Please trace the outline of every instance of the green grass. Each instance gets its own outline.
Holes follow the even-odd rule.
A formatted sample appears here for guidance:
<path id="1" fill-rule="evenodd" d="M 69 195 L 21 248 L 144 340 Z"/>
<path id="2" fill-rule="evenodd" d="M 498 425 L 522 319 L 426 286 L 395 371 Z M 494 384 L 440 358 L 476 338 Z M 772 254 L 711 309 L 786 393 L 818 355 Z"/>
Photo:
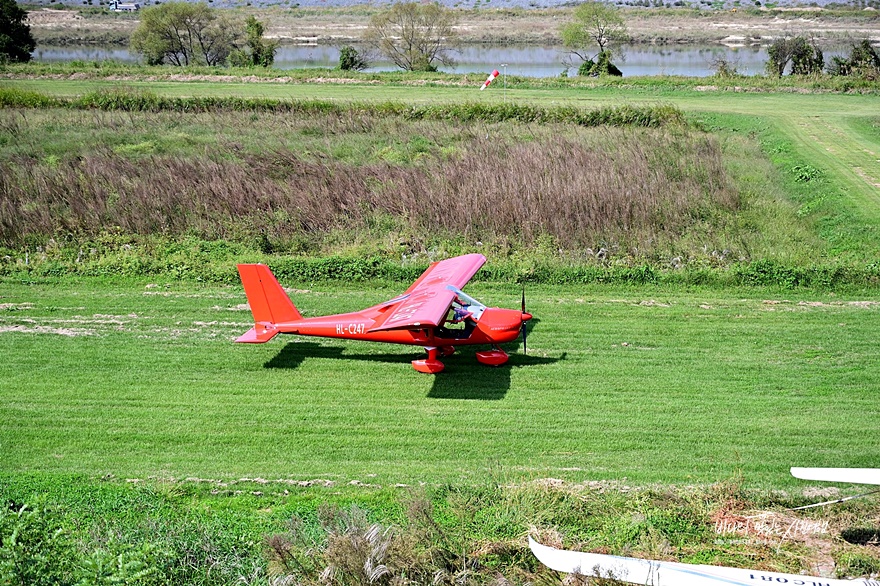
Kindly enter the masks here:
<path id="1" fill-rule="evenodd" d="M 0 560 L 16 560 L 0 576 L 11 583 L 73 584 L 137 578 L 137 584 L 268 584 L 270 576 L 295 576 L 298 584 L 316 584 L 328 565 L 356 572 L 364 564 L 353 545 L 372 523 L 392 530 L 391 569 L 420 583 L 442 574 L 448 581 L 475 561 L 468 583 L 558 583 L 560 578 L 537 564 L 525 546 L 526 532 L 569 547 L 682 561 L 814 573 L 817 560 L 836 565 L 838 576 L 872 575 L 880 566 L 875 549 L 856 540 L 877 527 L 876 503 L 866 500 L 794 514 L 785 508 L 815 502 L 787 472 L 790 465 L 872 467 L 880 439 L 864 430 L 880 415 L 876 289 L 849 295 L 754 288 L 728 289 L 641 286 L 528 287 L 528 310 L 534 313 L 527 357 L 513 344 L 510 365 L 494 369 L 477 365 L 471 348 L 445 359 L 447 370 L 436 377 L 415 373 L 408 362 L 422 355 L 419 348 L 292 337 L 278 338 L 265 345 L 235 345 L 233 339 L 252 325 L 241 288 L 170 280 L 50 279 L 24 282 L 7 278 L 0 283 L 0 496 Z M 406 284 L 381 282 L 349 285 L 284 281 L 304 316 L 352 310 L 395 296 Z M 716 532 L 715 521 L 767 514 L 785 526 L 800 520 L 829 524 L 826 534 L 786 535 Z M 521 291 L 512 286 L 476 280 L 466 290 L 489 304 L 516 308 Z M 304 564 L 280 562 L 269 536 Z M 24 503 L 36 512 L 18 514 Z"/>
<path id="2" fill-rule="evenodd" d="M 210 287 L 171 283 L 157 287 L 89 280 L 25 285 L 6 280 L 0 287 L 0 353 L 0 471 L 103 474 L 142 478 L 160 476 L 226 479 L 253 477 L 396 483 L 476 483 L 494 469 L 513 481 L 553 476 L 573 481 L 615 479 L 637 483 L 708 483 L 740 473 L 749 486 L 788 486 L 796 483 L 786 474 L 790 465 L 871 466 L 880 441 L 863 430 L 879 413 L 880 352 L 874 342 L 880 308 L 870 297 L 749 290 L 604 289 L 535 287 L 529 290 L 529 309 L 537 316 L 526 357 L 514 349 L 510 364 L 495 370 L 477 365 L 470 349 L 446 359 L 447 371 L 435 377 L 418 374 L 408 365 L 422 350 L 404 347 L 290 337 L 259 346 L 234 345 L 231 340 L 249 327 L 250 315 L 238 307 L 245 299 L 238 287 Z M 339 287 L 303 284 L 293 297 L 305 315 L 350 311 L 395 295 L 403 286 Z M 490 305 L 518 306 L 519 290 L 477 282 L 467 290 Z"/>

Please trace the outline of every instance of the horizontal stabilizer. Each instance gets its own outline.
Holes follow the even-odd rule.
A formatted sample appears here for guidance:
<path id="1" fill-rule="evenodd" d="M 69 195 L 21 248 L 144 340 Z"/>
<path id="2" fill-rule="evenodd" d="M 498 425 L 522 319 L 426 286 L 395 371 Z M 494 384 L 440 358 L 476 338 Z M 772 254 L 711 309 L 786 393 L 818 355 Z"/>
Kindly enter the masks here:
<path id="1" fill-rule="evenodd" d="M 238 343 L 264 343 L 270 340 L 280 332 L 273 327 L 259 324 L 249 330 L 244 334 L 235 340 Z"/>

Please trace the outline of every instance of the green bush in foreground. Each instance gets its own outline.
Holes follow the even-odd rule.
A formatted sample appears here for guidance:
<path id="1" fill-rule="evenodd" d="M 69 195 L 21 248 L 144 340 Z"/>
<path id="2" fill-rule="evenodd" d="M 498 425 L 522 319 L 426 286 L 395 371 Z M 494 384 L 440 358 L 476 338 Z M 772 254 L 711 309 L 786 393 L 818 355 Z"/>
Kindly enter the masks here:
<path id="1" fill-rule="evenodd" d="M 29 585 L 34 586 L 60 584 L 71 584 L 74 567 L 74 545 L 63 525 L 63 519 L 55 507 L 43 503 L 33 506 L 12 501 L 0 510 L 0 585 Z"/>

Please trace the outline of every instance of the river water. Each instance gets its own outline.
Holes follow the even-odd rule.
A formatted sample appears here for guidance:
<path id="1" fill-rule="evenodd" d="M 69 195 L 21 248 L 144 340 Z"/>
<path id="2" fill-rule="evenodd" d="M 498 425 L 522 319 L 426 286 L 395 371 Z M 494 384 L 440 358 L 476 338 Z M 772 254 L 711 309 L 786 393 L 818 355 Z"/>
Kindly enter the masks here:
<path id="1" fill-rule="evenodd" d="M 721 58 L 733 65 L 739 73 L 749 75 L 762 74 L 767 58 L 767 47 L 732 47 L 717 45 L 655 46 L 633 45 L 622 47 L 623 58 L 614 60 L 625 76 L 643 76 L 676 75 L 698 77 L 710 76 L 714 73 L 713 62 Z M 564 63 L 567 53 L 562 46 L 466 45 L 452 55 L 456 62 L 455 67 L 441 67 L 442 71 L 461 73 L 487 73 L 495 69 L 507 74 L 531 77 L 555 77 L 566 71 L 571 75 L 576 74 L 576 67 L 568 68 Z M 107 48 L 88 46 L 38 47 L 32 56 L 35 61 L 52 62 L 80 60 L 88 62 L 110 60 L 129 63 L 136 63 L 139 57 L 129 52 L 127 48 Z M 276 53 L 275 68 L 290 69 L 309 67 L 337 67 L 339 58 L 339 47 L 327 45 L 284 45 Z M 387 71 L 397 69 L 392 63 L 377 61 L 369 71 Z M 830 47 L 825 52 L 826 63 L 834 55 L 842 55 L 848 51 L 843 47 Z"/>

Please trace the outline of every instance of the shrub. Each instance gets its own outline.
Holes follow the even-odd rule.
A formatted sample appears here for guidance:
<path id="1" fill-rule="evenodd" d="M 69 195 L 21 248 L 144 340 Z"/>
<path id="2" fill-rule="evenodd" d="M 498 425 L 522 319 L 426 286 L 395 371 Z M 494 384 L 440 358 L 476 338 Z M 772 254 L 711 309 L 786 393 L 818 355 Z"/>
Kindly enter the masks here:
<path id="1" fill-rule="evenodd" d="M 735 62 L 723 56 L 716 56 L 711 62 L 710 66 L 716 77 L 725 78 L 729 78 L 738 76 L 737 65 Z"/>
<path id="2" fill-rule="evenodd" d="M 833 57 L 827 71 L 832 75 L 858 77 L 869 80 L 875 80 L 880 78 L 880 56 L 867 38 L 853 44 L 849 58 Z"/>
<path id="3" fill-rule="evenodd" d="M 611 55 L 609 51 L 601 51 L 596 57 L 596 61 L 590 60 L 585 60 L 579 68 L 578 75 L 584 76 L 597 77 L 604 75 L 616 76 L 618 77 L 622 76 L 621 70 L 610 61 Z"/>
<path id="4" fill-rule="evenodd" d="M 349 45 L 345 45 L 340 49 L 339 65 L 339 69 L 346 71 L 352 70 L 359 71 L 369 68 L 369 62 L 353 47 Z"/>
<path id="5" fill-rule="evenodd" d="M 40 504 L 34 507 L 14 503 L 0 510 L 0 584 L 9 585 L 48 586 L 72 584 L 72 575 L 76 553 L 73 543 L 61 523 L 61 517 L 56 509 L 44 504 Z"/>
<path id="6" fill-rule="evenodd" d="M 148 541 L 137 544 L 122 543 L 115 535 L 111 534 L 106 543 L 83 555 L 78 562 L 75 572 L 77 586 L 99 586 L 120 584 L 141 586 L 164 585 L 168 583 L 168 576 L 164 573 L 171 560 L 170 552 Z"/>
<path id="7" fill-rule="evenodd" d="M 791 75 L 811 75 L 821 73 L 824 66 L 824 55 L 820 48 L 814 43 L 810 43 L 805 39 L 801 37 L 796 37 L 791 57 L 792 70 Z"/>
<path id="8" fill-rule="evenodd" d="M 17 108 L 46 108 L 57 107 L 60 103 L 56 99 L 34 91 L 23 90 L 15 87 L 0 87 L 0 107 Z"/>

